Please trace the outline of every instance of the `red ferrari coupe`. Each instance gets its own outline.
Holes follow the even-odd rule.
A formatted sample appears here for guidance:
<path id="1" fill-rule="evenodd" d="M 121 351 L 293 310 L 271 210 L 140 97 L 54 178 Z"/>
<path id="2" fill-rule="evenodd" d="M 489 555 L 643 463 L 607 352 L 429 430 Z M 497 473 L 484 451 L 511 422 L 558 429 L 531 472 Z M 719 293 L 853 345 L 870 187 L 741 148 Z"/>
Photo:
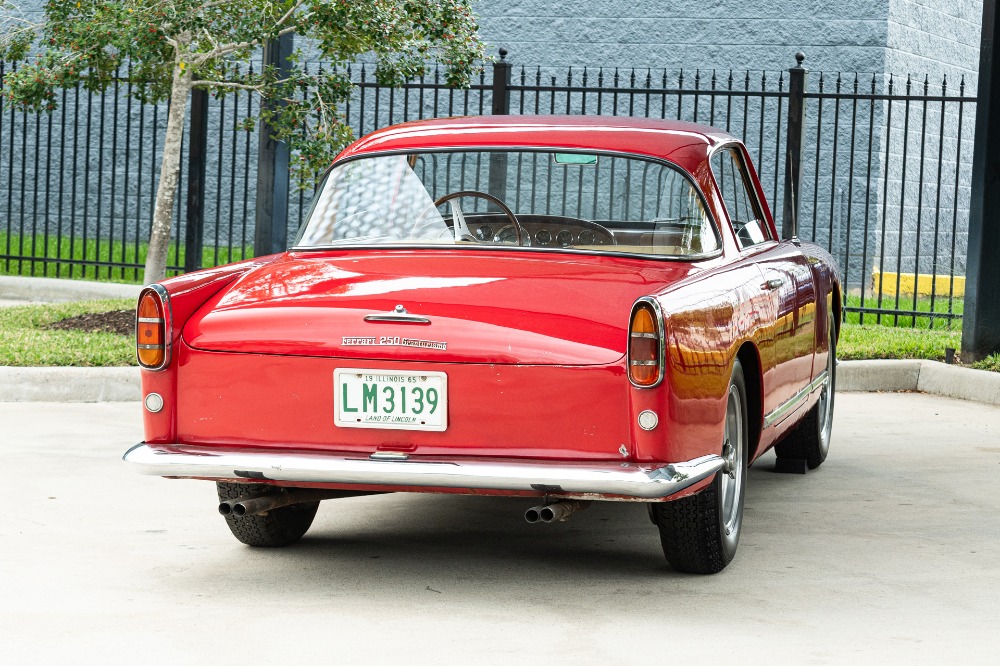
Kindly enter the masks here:
<path id="1" fill-rule="evenodd" d="M 304 536 L 322 499 L 383 492 L 428 492 L 523 497 L 528 523 L 563 520 L 592 501 L 645 502 L 671 566 L 685 572 L 717 573 L 734 558 L 740 536 L 748 465 L 773 446 L 779 459 L 813 469 L 825 460 L 830 442 L 842 293 L 837 268 L 825 250 L 794 238 L 780 240 L 748 152 L 738 139 L 714 128 L 681 122 L 605 117 L 509 116 L 440 119 L 402 124 L 367 135 L 342 151 L 320 184 L 307 219 L 289 251 L 169 279 L 144 289 L 137 307 L 137 354 L 142 370 L 145 440 L 125 453 L 124 460 L 142 474 L 216 481 L 222 514 L 236 538 L 252 546 L 284 546 Z"/>

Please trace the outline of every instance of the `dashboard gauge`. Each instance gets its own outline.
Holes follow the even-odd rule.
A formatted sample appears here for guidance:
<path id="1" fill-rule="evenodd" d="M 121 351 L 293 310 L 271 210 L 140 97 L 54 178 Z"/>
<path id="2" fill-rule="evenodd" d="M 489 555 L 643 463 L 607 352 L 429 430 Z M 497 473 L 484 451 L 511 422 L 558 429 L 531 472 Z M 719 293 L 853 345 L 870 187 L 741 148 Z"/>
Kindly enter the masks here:
<path id="1" fill-rule="evenodd" d="M 517 229 L 512 225 L 508 225 L 499 230 L 493 239 L 493 242 L 514 245 L 518 245 L 518 236 Z M 531 236 L 526 233 L 522 233 L 522 244 L 526 246 L 531 246 Z"/>
<path id="2" fill-rule="evenodd" d="M 536 233 L 535 238 L 539 245 L 547 245 L 551 242 L 552 238 L 551 233 L 545 229 L 541 229 Z"/>
<path id="3" fill-rule="evenodd" d="M 475 231 L 476 236 L 478 240 L 483 241 L 488 241 L 493 239 L 494 233 L 491 225 L 484 224 L 477 227 Z"/>
<path id="4" fill-rule="evenodd" d="M 556 239 L 559 245 L 563 247 L 567 247 L 573 244 L 573 236 L 571 232 L 567 230 L 562 230 L 557 234 Z"/>
<path id="5" fill-rule="evenodd" d="M 582 230 L 579 235 L 579 244 L 584 245 L 591 245 L 595 244 L 595 235 L 593 231 L 589 230 Z"/>

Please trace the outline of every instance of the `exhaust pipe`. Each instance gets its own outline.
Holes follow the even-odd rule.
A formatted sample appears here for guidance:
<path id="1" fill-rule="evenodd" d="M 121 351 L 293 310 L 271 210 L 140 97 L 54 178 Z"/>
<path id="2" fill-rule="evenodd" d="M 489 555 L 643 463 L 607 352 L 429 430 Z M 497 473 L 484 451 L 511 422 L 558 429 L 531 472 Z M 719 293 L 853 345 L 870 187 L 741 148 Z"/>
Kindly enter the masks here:
<path id="1" fill-rule="evenodd" d="M 558 502 L 544 506 L 539 514 L 542 521 L 548 523 L 565 521 L 569 516 L 578 511 L 588 508 L 591 503 L 590 501 L 572 500 Z"/>
<path id="2" fill-rule="evenodd" d="M 233 515 L 239 517 L 255 515 L 279 508 L 295 504 L 332 499 L 359 496 L 381 494 L 373 492 L 359 491 L 347 491 L 295 488 L 282 488 L 276 492 L 257 497 L 247 497 L 222 501 L 218 508 L 220 514 L 224 516 Z"/>
<path id="3" fill-rule="evenodd" d="M 571 515 L 576 512 L 587 508 L 591 503 L 590 501 L 576 500 L 567 500 L 529 508 L 525 513 L 525 520 L 529 523 L 543 522 L 548 523 L 565 521 Z"/>

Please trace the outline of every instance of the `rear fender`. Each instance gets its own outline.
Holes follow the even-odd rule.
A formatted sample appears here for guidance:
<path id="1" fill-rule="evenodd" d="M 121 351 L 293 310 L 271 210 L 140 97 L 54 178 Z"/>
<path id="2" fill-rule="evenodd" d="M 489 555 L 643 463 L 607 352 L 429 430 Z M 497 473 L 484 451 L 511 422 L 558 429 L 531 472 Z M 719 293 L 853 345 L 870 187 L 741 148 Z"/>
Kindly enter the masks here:
<path id="1" fill-rule="evenodd" d="M 165 280 L 158 284 L 166 291 L 165 306 L 169 309 L 168 322 L 170 329 L 167 333 L 172 349 L 178 349 L 181 332 L 187 319 L 214 295 L 252 269 L 275 260 L 281 255 L 272 255 L 194 272 Z M 151 393 L 158 393 L 163 399 L 163 407 L 156 413 L 143 409 L 145 439 L 149 442 L 165 442 L 174 441 L 176 437 L 176 378 L 179 354 L 173 354 L 167 366 L 160 370 L 141 370 L 142 398 Z"/>
<path id="2" fill-rule="evenodd" d="M 659 440 L 666 450 L 642 452 L 642 459 L 688 459 L 721 452 L 729 382 L 738 350 L 749 344 L 758 363 L 754 377 L 748 376 L 748 391 L 756 390 L 761 370 L 758 350 L 763 336 L 770 305 L 760 288 L 761 274 L 754 264 L 744 263 L 705 273 L 697 279 L 667 290 L 657 297 L 664 312 L 666 355 L 663 404 L 663 429 Z"/>
<path id="3" fill-rule="evenodd" d="M 178 341 L 183 326 L 189 317 L 209 299 L 238 278 L 253 269 L 275 261 L 280 255 L 267 256 L 194 272 L 169 279 L 159 283 L 169 294 L 172 322 L 171 336 L 174 343 Z"/>

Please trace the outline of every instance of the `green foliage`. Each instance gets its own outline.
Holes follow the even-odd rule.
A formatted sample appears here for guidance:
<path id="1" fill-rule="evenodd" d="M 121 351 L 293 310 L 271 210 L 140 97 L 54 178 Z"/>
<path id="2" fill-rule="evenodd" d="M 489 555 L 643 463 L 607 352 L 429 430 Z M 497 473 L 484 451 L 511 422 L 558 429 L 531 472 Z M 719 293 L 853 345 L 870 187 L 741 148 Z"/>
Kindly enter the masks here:
<path id="1" fill-rule="evenodd" d="M 136 365 L 133 337 L 106 333 L 92 333 L 76 330 L 68 331 L 48 329 L 48 325 L 60 320 L 81 314 L 134 309 L 136 303 L 130 298 L 69 303 L 19 306 L 0 308 L 0 366 L 117 366 Z"/>
<path id="2" fill-rule="evenodd" d="M 398 84 L 424 73 L 430 60 L 445 64 L 449 84 L 467 86 L 485 53 L 467 0 L 170 0 L 47 0 L 43 25 L 30 25 L 5 3 L 5 18 L 0 26 L 0 59 L 20 60 L 32 49 L 37 55 L 4 78 L 4 93 L 8 100 L 34 110 L 54 110 L 59 89 L 79 85 L 98 93 L 113 83 L 115 73 L 128 62 L 132 68 L 132 94 L 145 103 L 167 100 L 175 81 L 189 74 L 194 86 L 211 90 L 216 96 L 248 89 L 273 103 L 265 106 L 261 118 L 274 126 L 275 138 L 289 143 L 293 167 L 308 177 L 322 172 L 341 148 L 353 137 L 342 119 L 342 104 L 351 90 L 343 70 L 330 67 L 307 74 L 298 66 L 287 76 L 270 67 L 248 77 L 239 65 L 248 61 L 264 43 L 288 32 L 316 47 L 322 59 L 337 65 L 363 57 L 374 60 L 379 83 Z M 303 54 L 297 50 L 292 61 L 300 62 Z"/>
<path id="3" fill-rule="evenodd" d="M 35 35 L 34 26 L 17 7 L 4 0 L 0 0 L 0 9 L 3 13 L 0 17 L 0 59 L 21 60 L 26 56 L 34 40 Z"/>
<path id="4" fill-rule="evenodd" d="M 979 369 L 1000 372 L 1000 352 L 989 356 L 982 360 L 973 364 L 973 367 Z"/>

